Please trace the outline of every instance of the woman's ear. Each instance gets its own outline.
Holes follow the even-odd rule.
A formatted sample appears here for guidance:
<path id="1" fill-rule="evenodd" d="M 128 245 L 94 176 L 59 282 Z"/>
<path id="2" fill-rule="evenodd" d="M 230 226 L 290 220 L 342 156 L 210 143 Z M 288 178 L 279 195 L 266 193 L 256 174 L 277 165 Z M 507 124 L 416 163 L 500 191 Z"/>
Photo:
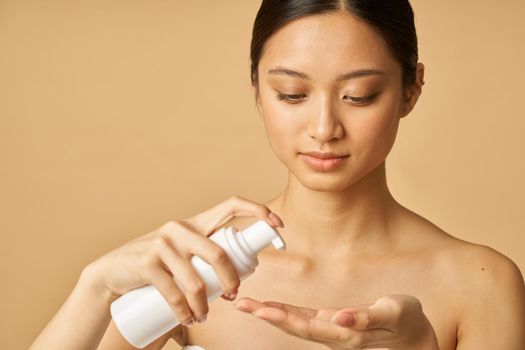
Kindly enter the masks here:
<path id="1" fill-rule="evenodd" d="M 410 87 L 405 90 L 405 95 L 403 99 L 402 114 L 401 112 L 400 118 L 404 117 L 410 113 L 414 107 L 418 99 L 422 92 L 422 86 L 425 84 L 424 79 L 424 68 L 425 70 L 424 64 L 420 62 L 417 64 L 416 71 L 416 78 Z"/>

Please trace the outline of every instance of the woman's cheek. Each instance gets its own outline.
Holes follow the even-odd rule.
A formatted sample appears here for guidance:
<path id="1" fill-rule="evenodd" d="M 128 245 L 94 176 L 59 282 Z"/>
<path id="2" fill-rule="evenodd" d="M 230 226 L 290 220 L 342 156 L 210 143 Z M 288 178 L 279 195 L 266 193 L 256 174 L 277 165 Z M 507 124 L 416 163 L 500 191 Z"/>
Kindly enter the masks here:
<path id="1" fill-rule="evenodd" d="M 369 118 L 361 118 L 358 123 L 354 124 L 354 128 L 360 132 L 354 136 L 355 141 L 360 147 L 362 151 L 369 154 L 373 154 L 372 158 L 376 158 L 377 162 L 384 160 L 390 151 L 394 143 L 397 131 L 399 119 L 396 116 L 392 111 L 392 109 L 386 109 L 382 108 L 372 112 Z"/>
<path id="2" fill-rule="evenodd" d="M 266 109 L 263 115 L 267 137 L 271 147 L 274 153 L 282 162 L 286 164 L 294 157 L 295 153 L 299 151 L 294 148 L 296 139 L 294 123 L 286 113 L 281 113 L 278 111 L 270 110 Z"/>

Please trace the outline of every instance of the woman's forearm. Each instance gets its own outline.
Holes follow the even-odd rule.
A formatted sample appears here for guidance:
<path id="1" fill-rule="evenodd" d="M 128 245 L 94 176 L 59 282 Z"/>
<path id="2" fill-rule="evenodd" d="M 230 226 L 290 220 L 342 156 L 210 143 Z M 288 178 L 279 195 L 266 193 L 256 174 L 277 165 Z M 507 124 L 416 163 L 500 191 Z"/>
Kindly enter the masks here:
<path id="1" fill-rule="evenodd" d="M 30 346 L 30 350 L 67 350 L 92 350 L 97 349 L 98 345 L 103 337 L 111 319 L 109 308 L 111 302 L 115 297 L 99 288 L 97 282 L 95 275 L 90 266 L 88 266 L 82 272 L 74 288 L 62 306 Z"/>

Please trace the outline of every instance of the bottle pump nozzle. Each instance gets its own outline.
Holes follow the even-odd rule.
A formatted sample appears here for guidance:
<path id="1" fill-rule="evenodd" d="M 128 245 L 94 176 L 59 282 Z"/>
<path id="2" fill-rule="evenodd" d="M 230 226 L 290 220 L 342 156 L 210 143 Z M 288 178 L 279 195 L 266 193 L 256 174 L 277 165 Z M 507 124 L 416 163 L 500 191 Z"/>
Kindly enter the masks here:
<path id="1" fill-rule="evenodd" d="M 240 237 L 246 244 L 253 254 L 257 254 L 261 250 L 267 246 L 269 241 L 277 250 L 285 250 L 286 248 L 284 240 L 280 236 L 277 231 L 270 226 L 264 221 L 260 220 L 247 228 L 239 232 Z"/>

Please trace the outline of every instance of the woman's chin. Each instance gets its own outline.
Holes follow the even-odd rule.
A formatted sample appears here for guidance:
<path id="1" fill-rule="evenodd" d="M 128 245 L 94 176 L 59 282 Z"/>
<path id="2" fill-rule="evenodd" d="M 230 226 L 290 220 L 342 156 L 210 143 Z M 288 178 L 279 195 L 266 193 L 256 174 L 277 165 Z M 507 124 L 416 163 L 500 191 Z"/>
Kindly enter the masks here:
<path id="1" fill-rule="evenodd" d="M 314 191 L 331 192 L 337 192 L 342 191 L 349 187 L 349 179 L 345 177 L 345 173 L 339 172 L 327 173 L 329 172 L 321 173 L 315 173 L 317 172 L 307 173 L 302 172 L 300 173 L 293 173 L 293 176 L 305 187 L 309 189 Z"/>

